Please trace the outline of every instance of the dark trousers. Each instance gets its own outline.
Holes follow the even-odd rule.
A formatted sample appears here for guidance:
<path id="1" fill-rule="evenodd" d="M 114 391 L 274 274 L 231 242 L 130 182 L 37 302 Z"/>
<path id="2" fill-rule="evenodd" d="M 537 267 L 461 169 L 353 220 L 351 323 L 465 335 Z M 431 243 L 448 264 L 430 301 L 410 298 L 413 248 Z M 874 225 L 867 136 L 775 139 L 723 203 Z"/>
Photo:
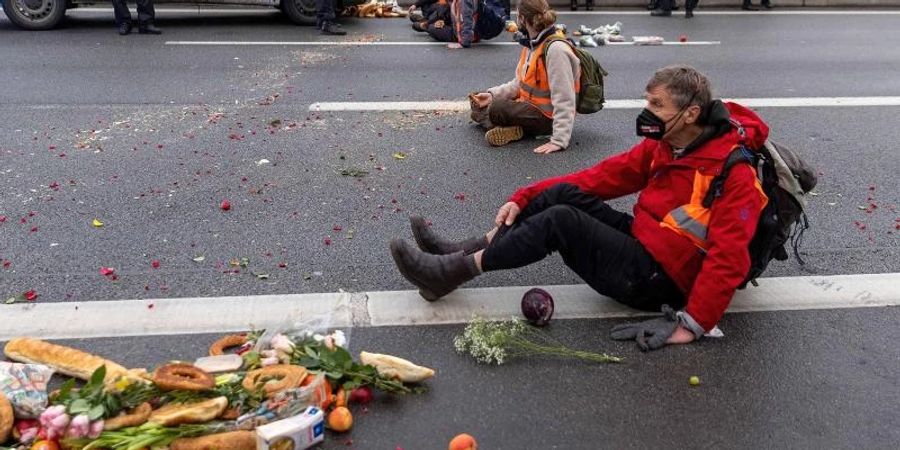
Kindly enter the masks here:
<path id="1" fill-rule="evenodd" d="M 502 226 L 482 255 L 483 271 L 518 268 L 541 260 L 553 252 L 558 251 L 566 264 L 597 292 L 634 308 L 658 312 L 664 303 L 676 309 L 684 306 L 685 298 L 674 283 L 630 231 L 633 219 L 630 215 L 614 210 L 598 197 L 583 192 L 573 185 L 559 184 L 548 189 L 531 201 L 510 227 Z"/>
<path id="2" fill-rule="evenodd" d="M 428 25 L 426 32 L 434 39 L 441 42 L 455 42 L 457 41 L 455 32 L 452 24 L 448 21 L 440 28 L 438 28 L 433 24 Z"/>
<path id="3" fill-rule="evenodd" d="M 152 23 L 155 17 L 155 10 L 153 4 L 153 0 L 136 0 L 138 16 L 138 22 L 141 24 L 145 24 Z M 131 23 L 131 16 L 125 0 L 112 0 L 116 25 L 119 26 L 125 23 Z"/>
<path id="4" fill-rule="evenodd" d="M 317 21 L 317 28 L 321 28 L 324 22 L 331 22 L 335 20 L 336 16 L 334 8 L 334 0 L 316 0 L 316 5 L 317 9 L 316 13 Z"/>
<path id="5" fill-rule="evenodd" d="M 512 126 L 521 126 L 527 135 L 550 135 L 553 131 L 553 120 L 544 116 L 538 108 L 526 102 L 503 99 L 494 99 L 487 108 L 480 108 L 472 104 L 471 119 L 488 130 L 495 127 Z"/>

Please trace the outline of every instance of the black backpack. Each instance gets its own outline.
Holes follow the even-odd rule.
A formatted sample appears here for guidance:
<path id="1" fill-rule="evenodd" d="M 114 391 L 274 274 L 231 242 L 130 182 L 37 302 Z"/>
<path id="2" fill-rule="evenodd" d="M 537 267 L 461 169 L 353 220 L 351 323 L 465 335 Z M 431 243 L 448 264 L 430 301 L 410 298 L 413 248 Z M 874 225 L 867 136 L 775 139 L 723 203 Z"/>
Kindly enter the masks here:
<path id="1" fill-rule="evenodd" d="M 799 248 L 803 234 L 810 226 L 805 211 L 805 195 L 815 187 L 817 180 L 816 171 L 795 152 L 783 145 L 767 140 L 762 148 L 753 151 L 742 143 L 730 153 L 720 174 L 713 179 L 703 202 L 705 208 L 710 208 L 714 200 L 723 194 L 725 181 L 732 167 L 745 162 L 755 168 L 768 202 L 761 213 L 757 228 L 749 246 L 751 265 L 750 270 L 739 289 L 745 288 L 748 282 L 758 287 L 756 280 L 765 270 L 772 259 L 783 261 L 789 259 L 785 246 L 790 241 L 795 256 L 801 265 L 805 264 L 799 253 Z M 739 134 L 743 135 L 743 128 L 738 125 Z"/>

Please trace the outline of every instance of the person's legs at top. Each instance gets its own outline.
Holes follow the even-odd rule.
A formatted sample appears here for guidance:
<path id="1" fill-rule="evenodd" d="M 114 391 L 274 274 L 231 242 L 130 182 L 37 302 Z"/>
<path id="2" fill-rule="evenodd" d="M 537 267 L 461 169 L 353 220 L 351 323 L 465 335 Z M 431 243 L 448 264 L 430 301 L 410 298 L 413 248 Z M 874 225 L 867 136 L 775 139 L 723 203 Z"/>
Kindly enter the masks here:
<path id="1" fill-rule="evenodd" d="M 673 8 L 675 0 L 657 0 L 658 7 L 651 11 L 651 16 L 664 17 L 671 16 L 671 12 Z"/>
<path id="2" fill-rule="evenodd" d="M 346 33 L 339 24 L 335 22 L 336 15 L 334 9 L 334 0 L 316 0 L 317 14 L 317 27 L 321 32 L 322 34 L 333 35 L 345 35 Z"/>
<path id="3" fill-rule="evenodd" d="M 751 0 L 743 0 L 742 7 L 743 10 L 750 11 L 757 11 L 760 9 L 752 5 Z"/>
<path id="4" fill-rule="evenodd" d="M 144 34 L 161 34 L 161 30 L 155 26 L 154 22 L 155 18 L 155 9 L 153 4 L 153 0 L 136 0 L 138 17 L 139 29 L 139 33 Z"/>
<path id="5" fill-rule="evenodd" d="M 113 0 L 112 2 L 116 26 L 120 35 L 126 35 L 131 32 L 132 24 L 132 18 L 126 3 L 125 0 Z"/>

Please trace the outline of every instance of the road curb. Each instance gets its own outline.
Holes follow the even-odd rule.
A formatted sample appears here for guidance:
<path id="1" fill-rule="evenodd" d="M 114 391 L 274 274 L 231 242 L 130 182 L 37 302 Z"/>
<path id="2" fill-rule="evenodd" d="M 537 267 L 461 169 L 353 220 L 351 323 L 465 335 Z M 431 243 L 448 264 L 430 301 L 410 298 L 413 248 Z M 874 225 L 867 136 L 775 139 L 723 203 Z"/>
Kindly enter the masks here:
<path id="1" fill-rule="evenodd" d="M 240 332 L 252 328 L 285 327 L 297 322 L 315 319 L 326 320 L 330 327 L 366 327 L 430 325 L 464 323 L 476 315 L 490 319 L 518 318 L 521 295 L 532 286 L 461 289 L 434 303 L 423 301 L 415 291 L 388 291 L 361 293 L 327 293 L 233 297 L 159 299 L 0 305 L 0 341 L 19 336 L 29 336 L 52 339 Z M 760 279 L 760 286 L 737 292 L 728 313 L 900 306 L 900 273 L 883 274 L 768 278 Z M 628 308 L 596 293 L 586 285 L 542 286 L 554 296 L 556 304 L 555 319 L 613 318 L 645 316 L 651 314 Z"/>

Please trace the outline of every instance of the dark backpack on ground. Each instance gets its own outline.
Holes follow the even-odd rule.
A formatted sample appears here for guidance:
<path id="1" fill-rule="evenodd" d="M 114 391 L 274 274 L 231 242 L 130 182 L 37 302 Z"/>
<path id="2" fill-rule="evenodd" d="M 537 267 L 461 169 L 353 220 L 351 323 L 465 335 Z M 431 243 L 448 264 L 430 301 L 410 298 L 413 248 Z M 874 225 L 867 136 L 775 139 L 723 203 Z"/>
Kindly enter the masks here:
<path id="1" fill-rule="evenodd" d="M 581 89 L 577 96 L 576 107 L 576 111 L 581 114 L 590 114 L 595 113 L 601 110 L 605 101 L 604 94 L 604 77 L 609 74 L 601 67 L 599 63 L 591 54 L 584 50 L 575 46 L 572 42 L 567 39 L 561 38 L 550 38 L 544 43 L 543 62 L 546 69 L 547 46 L 553 42 L 562 41 L 568 44 L 572 49 L 579 60 L 581 69 L 580 80 Z"/>
<path id="2" fill-rule="evenodd" d="M 713 179 L 703 202 L 704 208 L 710 208 L 715 198 L 719 197 L 723 194 L 725 181 L 734 165 L 745 163 L 755 168 L 768 202 L 761 213 L 757 228 L 749 247 L 751 263 L 750 271 L 739 289 L 745 288 L 748 282 L 758 286 L 756 280 L 765 270 L 772 259 L 783 261 L 789 259 L 785 246 L 790 242 L 795 256 L 800 264 L 805 264 L 799 253 L 803 233 L 810 227 L 805 211 L 805 195 L 815 187 L 817 180 L 816 171 L 795 152 L 785 146 L 767 140 L 762 148 L 754 151 L 741 144 L 729 154 L 720 174 Z M 739 132 L 743 135 L 743 129 L 739 127 Z"/>

